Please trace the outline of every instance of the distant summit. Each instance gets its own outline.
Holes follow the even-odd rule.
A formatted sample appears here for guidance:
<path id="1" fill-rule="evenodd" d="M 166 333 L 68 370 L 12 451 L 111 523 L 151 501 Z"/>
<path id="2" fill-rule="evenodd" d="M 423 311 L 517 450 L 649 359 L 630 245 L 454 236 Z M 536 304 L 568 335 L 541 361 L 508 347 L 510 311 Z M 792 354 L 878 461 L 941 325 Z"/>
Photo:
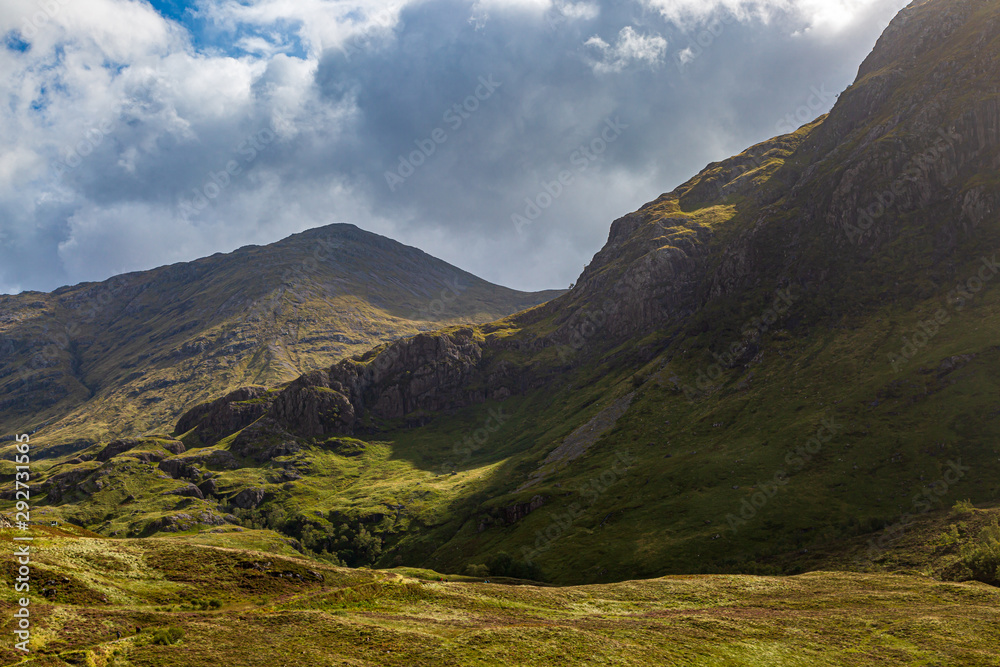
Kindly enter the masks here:
<path id="1" fill-rule="evenodd" d="M 494 285 L 418 250 L 347 224 L 333 224 L 300 233 L 268 246 L 246 246 L 234 252 L 57 290 L 50 294 L 34 292 L 0 297 L 0 435 L 31 429 L 49 420 L 42 442 L 88 441 L 171 427 L 184 407 L 246 384 L 276 384 L 384 342 L 440 326 L 486 322 L 541 303 L 561 292 L 524 293 Z"/>

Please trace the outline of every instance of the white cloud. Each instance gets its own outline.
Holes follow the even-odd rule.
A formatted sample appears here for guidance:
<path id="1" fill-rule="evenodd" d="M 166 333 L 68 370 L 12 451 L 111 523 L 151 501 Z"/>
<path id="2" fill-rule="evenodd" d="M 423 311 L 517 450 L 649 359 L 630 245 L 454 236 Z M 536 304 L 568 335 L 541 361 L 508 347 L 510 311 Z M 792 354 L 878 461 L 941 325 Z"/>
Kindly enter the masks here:
<path id="1" fill-rule="evenodd" d="M 109 275 L 150 268 L 189 258 L 186 248 L 192 245 L 200 246 L 197 229 L 192 225 L 176 218 L 160 208 L 140 203 L 123 203 L 105 207 L 87 204 L 68 219 L 68 237 L 58 245 L 58 254 L 71 281 L 76 282 L 104 279 Z"/>
<path id="2" fill-rule="evenodd" d="M 503 12 L 508 11 L 516 11 L 540 14 L 549 9 L 552 5 L 552 0 L 477 0 L 473 6 L 473 15 L 490 12 L 491 11 Z"/>
<path id="3" fill-rule="evenodd" d="M 633 64 L 637 64 L 652 68 L 656 67 L 662 62 L 667 50 L 668 41 L 658 34 L 644 35 L 637 33 L 633 27 L 627 26 L 620 31 L 614 46 L 597 36 L 592 37 L 584 44 L 601 53 L 601 60 L 594 62 L 593 66 L 596 72 L 619 72 Z"/>
<path id="4" fill-rule="evenodd" d="M 597 18 L 600 14 L 600 5 L 589 2 L 570 2 L 562 1 L 554 4 L 554 10 L 566 17 L 573 20 L 592 20 Z"/>
<path id="5" fill-rule="evenodd" d="M 398 23 L 400 11 L 413 0 L 254 0 L 239 2 L 235 0 L 224 0 L 220 2 L 206 5 L 201 14 L 219 26 L 233 30 L 240 26 L 253 26 L 273 29 L 276 25 L 287 24 L 292 27 L 312 58 L 318 57 L 325 49 L 349 46 L 351 39 L 361 37 L 370 38 L 379 34 L 389 34 Z"/>
<path id="6" fill-rule="evenodd" d="M 648 6 L 660 11 L 667 19 L 682 25 L 702 22 L 721 12 L 742 20 L 756 19 L 768 21 L 780 14 L 793 15 L 806 22 L 808 28 L 837 31 L 853 23 L 875 5 L 886 4 L 885 0 L 645 0 Z M 896 2 L 901 6 L 906 2 Z"/>
<path id="7" fill-rule="evenodd" d="M 834 26 L 862 0 L 787 0 L 752 3 L 741 0 L 636 0 L 637 4 L 573 0 L 388 0 L 206 0 L 198 5 L 210 43 L 204 44 L 141 0 L 1 0 L 0 37 L 20 28 L 30 49 L 0 48 L 0 291 L 41 288 L 227 251 L 248 243 L 267 243 L 316 225 L 345 221 L 398 238 L 495 280 L 529 289 L 567 283 L 606 237 L 607 222 L 716 158 L 744 147 L 735 130 L 714 144 L 705 117 L 727 116 L 723 127 L 750 125 L 744 92 L 769 87 L 794 91 L 788 104 L 799 105 L 796 92 L 812 84 L 759 67 L 752 85 L 742 86 L 706 66 L 705 77 L 719 84 L 677 93 L 670 75 L 639 78 L 590 75 L 659 67 L 667 55 L 667 22 L 649 6 L 692 20 L 722 6 L 767 17 L 792 9 L 822 26 Z M 635 134 L 586 174 L 549 214 L 529 254 L 510 230 L 508 214 L 562 168 L 579 140 L 620 112 Z M 454 133 L 403 192 L 389 196 L 382 175 L 410 145 L 441 123 L 441 112 L 483 74 L 505 81 L 500 94 Z M 288 124 L 205 210 L 185 220 L 178 206 L 240 154 L 236 147 L 277 116 Z M 842 81 L 828 73 L 829 63 L 844 56 L 853 70 L 877 35 L 867 33 L 846 57 L 844 35 L 884 27 L 881 16 L 824 40 L 785 39 L 782 45 L 827 42 L 834 57 L 816 57 L 807 74 L 819 81 Z M 476 35 L 463 24 L 473 6 L 502 20 Z M 720 62 L 732 60 L 738 33 L 717 43 Z M 783 23 L 758 27 L 763 38 L 789 35 Z M 385 49 L 387 58 L 351 58 L 358 49 Z M 682 158 L 663 161 L 664 147 L 683 143 Z M 54 166 L 69 157 L 74 164 L 57 177 Z M 772 127 L 771 108 L 766 109 L 763 126 Z M 339 48 L 342 57 L 320 57 Z M 882 6 L 907 0 L 878 0 Z"/>

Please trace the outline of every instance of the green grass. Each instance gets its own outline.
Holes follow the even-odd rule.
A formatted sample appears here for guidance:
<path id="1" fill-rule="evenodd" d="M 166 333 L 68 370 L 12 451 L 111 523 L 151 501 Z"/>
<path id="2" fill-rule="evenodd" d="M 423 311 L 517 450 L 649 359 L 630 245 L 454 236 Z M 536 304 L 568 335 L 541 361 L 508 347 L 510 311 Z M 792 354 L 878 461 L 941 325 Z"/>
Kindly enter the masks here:
<path id="1" fill-rule="evenodd" d="M 106 603 L 50 602 L 38 598 L 33 605 L 33 652 L 26 663 L 6 645 L 0 653 L 1 664 L 60 665 L 67 664 L 177 666 L 216 664 L 234 665 L 335 664 L 382 665 L 537 665 L 566 664 L 651 665 L 851 665 L 1000 664 L 992 648 L 1000 638 L 1000 590 L 977 584 L 944 583 L 916 575 L 817 572 L 790 578 L 739 576 L 682 576 L 597 586 L 561 588 L 503 584 L 442 576 L 429 570 L 344 570 L 305 560 L 238 548 L 198 546 L 183 538 L 114 540 L 60 536 L 36 531 L 37 564 L 109 599 Z M 0 605 L 9 609 L 15 594 L 7 586 Z M 4 531 L 0 540 L 9 544 L 10 531 Z"/>

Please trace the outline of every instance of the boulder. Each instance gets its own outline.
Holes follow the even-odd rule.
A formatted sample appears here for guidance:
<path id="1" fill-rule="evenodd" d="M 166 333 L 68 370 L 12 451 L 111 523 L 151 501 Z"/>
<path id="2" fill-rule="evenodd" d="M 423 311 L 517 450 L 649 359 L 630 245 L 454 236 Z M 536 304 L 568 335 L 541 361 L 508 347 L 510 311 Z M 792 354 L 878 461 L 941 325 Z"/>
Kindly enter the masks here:
<path id="1" fill-rule="evenodd" d="M 96 455 L 96 459 L 102 462 L 106 462 L 112 458 L 132 449 L 143 441 L 136 439 L 122 439 L 115 440 L 110 443 Z"/>
<path id="2" fill-rule="evenodd" d="M 188 484 L 180 488 L 166 492 L 162 495 L 175 495 L 185 497 L 192 497 L 200 499 L 204 499 L 204 494 L 199 488 L 192 484 Z"/>
<path id="3" fill-rule="evenodd" d="M 266 495 L 263 489 L 257 488 L 248 488 L 235 495 L 231 500 L 232 504 L 243 509 L 256 509 L 263 501 Z"/>

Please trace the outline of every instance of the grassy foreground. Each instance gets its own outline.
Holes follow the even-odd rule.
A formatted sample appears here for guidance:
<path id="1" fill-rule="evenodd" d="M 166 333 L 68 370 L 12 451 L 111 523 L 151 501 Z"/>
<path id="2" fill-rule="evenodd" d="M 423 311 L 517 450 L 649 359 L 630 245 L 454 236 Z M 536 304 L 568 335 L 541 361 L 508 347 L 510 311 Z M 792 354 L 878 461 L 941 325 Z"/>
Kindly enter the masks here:
<path id="1" fill-rule="evenodd" d="M 605 585 L 562 588 L 444 576 L 416 569 L 376 570 L 335 568 L 297 557 L 254 550 L 268 545 L 271 533 L 251 531 L 165 538 L 115 540 L 45 527 L 36 529 L 32 598 L 33 650 L 26 660 L 5 640 L 0 658 L 3 665 L 171 666 L 176 665 L 573 665 L 1000 665 L 1000 589 L 977 583 L 946 583 L 915 575 L 818 572 L 787 578 L 740 576 L 681 576 Z M 2 602 L 5 632 L 9 632 L 13 607 L 12 568 L 5 566 Z M 11 530 L 4 530 L 0 538 L 11 550 Z"/>

